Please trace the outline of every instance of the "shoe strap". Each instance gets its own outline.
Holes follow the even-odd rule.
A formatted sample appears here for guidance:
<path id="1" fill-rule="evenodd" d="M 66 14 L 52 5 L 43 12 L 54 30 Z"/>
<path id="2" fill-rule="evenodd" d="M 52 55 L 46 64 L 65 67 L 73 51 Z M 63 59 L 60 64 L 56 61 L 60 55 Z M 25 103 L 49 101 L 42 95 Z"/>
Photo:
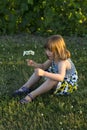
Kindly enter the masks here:
<path id="1" fill-rule="evenodd" d="M 24 86 L 21 88 L 24 92 L 25 91 L 30 90 Z"/>
<path id="2" fill-rule="evenodd" d="M 26 96 L 29 96 L 31 99 L 32 102 L 34 99 L 30 93 Z"/>

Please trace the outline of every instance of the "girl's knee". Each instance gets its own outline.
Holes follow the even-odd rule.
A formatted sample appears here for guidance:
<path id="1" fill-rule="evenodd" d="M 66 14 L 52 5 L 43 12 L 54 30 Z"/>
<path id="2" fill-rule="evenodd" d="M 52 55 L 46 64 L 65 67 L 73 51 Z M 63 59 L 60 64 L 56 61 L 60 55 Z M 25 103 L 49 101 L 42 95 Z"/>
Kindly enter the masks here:
<path id="1" fill-rule="evenodd" d="M 55 85 L 59 82 L 58 81 L 50 79 L 47 79 L 48 83 L 51 83 Z"/>

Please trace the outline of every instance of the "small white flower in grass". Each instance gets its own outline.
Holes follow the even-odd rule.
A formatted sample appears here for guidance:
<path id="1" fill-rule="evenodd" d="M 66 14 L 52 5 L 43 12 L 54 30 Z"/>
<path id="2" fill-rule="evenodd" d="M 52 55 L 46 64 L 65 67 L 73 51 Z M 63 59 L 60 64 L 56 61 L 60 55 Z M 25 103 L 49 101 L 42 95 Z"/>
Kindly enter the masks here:
<path id="1" fill-rule="evenodd" d="M 79 112 L 81 115 L 83 113 L 81 109 Z"/>
<path id="2" fill-rule="evenodd" d="M 41 117 L 42 116 L 45 114 L 41 113 Z"/>
<path id="3" fill-rule="evenodd" d="M 36 53 L 32 50 L 28 50 L 30 51 L 25 51 L 23 52 L 23 56 L 28 55 L 34 55 Z"/>
<path id="4" fill-rule="evenodd" d="M 5 51 L 5 48 L 3 48 L 3 51 Z"/>
<path id="5" fill-rule="evenodd" d="M 70 107 L 73 108 L 73 105 Z"/>
<path id="6" fill-rule="evenodd" d="M 64 123 L 60 122 L 60 126 L 61 125 Z"/>

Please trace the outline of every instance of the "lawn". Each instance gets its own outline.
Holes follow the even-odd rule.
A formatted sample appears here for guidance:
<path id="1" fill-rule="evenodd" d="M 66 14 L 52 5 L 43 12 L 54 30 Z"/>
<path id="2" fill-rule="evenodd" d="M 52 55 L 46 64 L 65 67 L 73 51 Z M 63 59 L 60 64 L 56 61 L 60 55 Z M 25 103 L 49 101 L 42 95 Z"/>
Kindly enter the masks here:
<path id="1" fill-rule="evenodd" d="M 38 62 L 42 62 L 47 59 L 46 58 L 43 47 L 44 41 L 45 43 L 45 38 L 33 36 L 30 36 L 26 34 L 22 35 L 12 36 L 1 36 L 0 39 L 0 130 L 87 130 L 87 77 L 87 38 L 73 37 L 68 37 L 64 36 L 68 48 L 71 52 L 72 58 L 76 66 L 78 73 L 79 77 L 78 86 L 78 90 L 71 95 L 66 97 L 62 96 L 54 96 L 51 90 L 50 92 L 49 92 L 38 97 L 34 100 L 34 102 L 24 105 L 19 104 L 19 100 L 24 96 L 20 97 L 16 97 L 16 98 L 12 97 L 12 92 L 23 85 L 28 79 L 32 73 L 34 68 L 27 66 L 26 61 L 27 58 L 32 59 Z M 31 55 L 25 56 L 23 56 L 23 51 L 27 50 L 31 50 L 35 51 L 35 55 L 33 56 Z M 42 81 L 35 86 L 36 87 L 38 87 Z"/>

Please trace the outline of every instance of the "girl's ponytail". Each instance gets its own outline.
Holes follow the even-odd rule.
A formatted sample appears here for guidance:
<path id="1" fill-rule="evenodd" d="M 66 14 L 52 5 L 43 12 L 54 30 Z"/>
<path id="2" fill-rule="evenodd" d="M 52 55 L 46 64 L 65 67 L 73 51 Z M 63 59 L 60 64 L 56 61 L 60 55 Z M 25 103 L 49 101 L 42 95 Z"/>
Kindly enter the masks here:
<path id="1" fill-rule="evenodd" d="M 69 58 L 71 57 L 70 51 L 68 50 L 66 50 L 66 57 Z"/>

